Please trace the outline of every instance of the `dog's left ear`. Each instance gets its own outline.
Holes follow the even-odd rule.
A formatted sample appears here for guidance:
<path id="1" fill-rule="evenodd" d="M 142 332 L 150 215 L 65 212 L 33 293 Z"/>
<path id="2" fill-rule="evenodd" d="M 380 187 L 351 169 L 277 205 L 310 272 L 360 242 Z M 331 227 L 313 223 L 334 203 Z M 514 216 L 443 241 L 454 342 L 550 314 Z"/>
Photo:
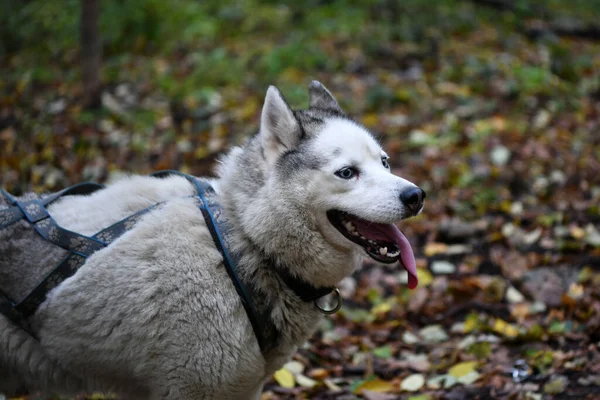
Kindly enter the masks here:
<path id="1" fill-rule="evenodd" d="M 309 87 L 309 108 L 317 108 L 336 111 L 337 112 L 342 112 L 341 108 L 331 93 L 327 89 L 324 85 L 322 85 L 319 81 L 313 80 Z"/>
<path id="2" fill-rule="evenodd" d="M 274 86 L 270 86 L 267 92 L 264 105 L 262 110 L 260 132 L 261 142 L 266 160 L 269 165 L 272 165 L 279 156 L 285 152 L 291 150 L 296 147 L 302 136 L 302 130 L 291 109 L 278 89 Z"/>

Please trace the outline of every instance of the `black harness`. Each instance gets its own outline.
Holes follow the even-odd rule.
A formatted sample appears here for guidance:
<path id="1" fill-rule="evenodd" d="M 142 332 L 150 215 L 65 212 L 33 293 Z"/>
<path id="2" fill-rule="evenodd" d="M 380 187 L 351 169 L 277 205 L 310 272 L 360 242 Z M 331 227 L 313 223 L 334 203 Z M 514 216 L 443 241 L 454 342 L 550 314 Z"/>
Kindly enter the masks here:
<path id="1" fill-rule="evenodd" d="M 16 303 L 0 290 L 0 312 L 34 336 L 29 319 L 46 299 L 47 293 L 76 272 L 93 253 L 105 247 L 132 228 L 141 217 L 165 202 L 158 203 L 135 213 L 91 236 L 83 235 L 60 227 L 45 208 L 64 195 L 87 195 L 105 187 L 95 183 L 83 183 L 68 188 L 45 198 L 41 199 L 18 201 L 5 191 L 0 190 L 13 206 L 0 211 L 0 230 L 25 218 L 43 238 L 69 252 L 67 256 L 21 301 Z M 196 189 L 196 194 L 191 196 L 201 211 L 216 247 L 223 257 L 223 262 L 241 300 L 253 328 L 263 354 L 276 346 L 279 334 L 268 317 L 269 306 L 262 306 L 263 312 L 257 313 L 253 298 L 260 298 L 256 291 L 244 284 L 238 277 L 239 254 L 227 250 L 231 241 L 231 227 L 219 202 L 217 194 L 207 181 L 175 171 L 162 171 L 151 175 L 160 178 L 172 175 L 178 175 L 187 179 Z M 333 292 L 337 293 L 339 305 L 332 311 L 337 311 L 341 302 L 337 288 L 315 288 L 278 268 L 278 273 L 289 288 L 305 302 L 311 302 Z M 319 307 L 325 314 L 330 312 Z"/>

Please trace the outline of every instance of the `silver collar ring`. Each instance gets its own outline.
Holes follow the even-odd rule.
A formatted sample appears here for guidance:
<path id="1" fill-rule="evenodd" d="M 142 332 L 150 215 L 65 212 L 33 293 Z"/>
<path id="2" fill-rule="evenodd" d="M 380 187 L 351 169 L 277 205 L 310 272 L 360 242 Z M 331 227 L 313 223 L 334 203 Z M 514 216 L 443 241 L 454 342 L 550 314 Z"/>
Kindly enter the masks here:
<path id="1" fill-rule="evenodd" d="M 335 306 L 331 309 L 326 309 L 321 307 L 318 303 L 319 299 L 314 301 L 315 306 L 319 309 L 318 310 L 324 314 L 328 315 L 336 313 L 341 307 L 342 305 L 342 300 L 340 292 L 338 288 L 334 288 L 332 292 L 329 294 L 333 294 L 335 297 L 336 302 Z"/>

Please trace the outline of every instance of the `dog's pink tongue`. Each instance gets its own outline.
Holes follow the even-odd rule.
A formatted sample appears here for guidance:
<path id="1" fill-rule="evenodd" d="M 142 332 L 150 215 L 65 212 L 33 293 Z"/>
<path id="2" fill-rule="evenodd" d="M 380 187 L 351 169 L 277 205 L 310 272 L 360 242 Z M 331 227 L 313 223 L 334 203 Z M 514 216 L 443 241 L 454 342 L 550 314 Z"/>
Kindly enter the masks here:
<path id="1" fill-rule="evenodd" d="M 408 273 L 408 287 L 413 290 L 418 284 L 418 280 L 416 268 L 416 262 L 412 248 L 408 240 L 395 224 L 384 224 L 362 221 L 364 220 L 355 220 L 354 222 L 357 226 L 359 231 L 364 235 L 371 239 L 378 240 L 390 240 L 396 243 L 401 252 L 400 256 L 401 262 Z"/>
<path id="2" fill-rule="evenodd" d="M 418 281 L 415 257 L 411 246 L 408 240 L 395 224 L 385 225 L 378 226 L 390 237 L 393 238 L 395 242 L 398 246 L 401 252 L 401 261 L 405 269 L 408 273 L 408 288 L 413 289 L 418 285 Z"/>

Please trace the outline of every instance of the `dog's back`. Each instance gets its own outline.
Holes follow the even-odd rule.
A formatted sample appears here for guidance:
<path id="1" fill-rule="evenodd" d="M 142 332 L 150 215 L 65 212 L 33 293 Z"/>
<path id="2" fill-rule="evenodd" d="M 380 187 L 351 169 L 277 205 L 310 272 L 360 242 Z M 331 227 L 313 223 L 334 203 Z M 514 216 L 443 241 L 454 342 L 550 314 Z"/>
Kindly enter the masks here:
<path id="1" fill-rule="evenodd" d="M 178 178 L 150 183 L 151 177 L 133 177 L 119 182 L 107 193 L 98 192 L 92 200 L 88 202 L 87 196 L 66 196 L 47 208 L 50 214 L 61 226 L 89 235 L 151 204 L 165 200 L 170 196 L 176 196 L 186 189 L 188 185 L 184 180 Z M 43 238 L 34 228 L 32 224 L 24 218 L 0 229 L 0 291 L 11 300 L 18 304 L 67 256 L 69 252 Z M 64 370 L 53 360 L 46 357 L 39 341 L 12 321 L 0 313 L 0 392 L 10 396 L 17 394 L 25 388 L 59 387 L 64 390 L 80 390 L 82 386 L 89 386 L 90 382 L 82 382 L 77 378 Z M 53 194 L 39 195 L 32 192 L 14 199 L 18 201 L 41 199 Z M 6 196 L 0 196 L 0 211 L 14 206 Z M 167 194 L 166 186 L 173 190 L 174 194 Z M 122 201 L 111 201 L 117 195 Z"/>
<path id="2" fill-rule="evenodd" d="M 241 352 L 260 351 L 244 343 L 249 339 L 254 340 L 250 324 L 246 321 L 235 326 L 207 324 L 215 310 L 226 317 L 223 324 L 243 310 L 226 271 L 219 267 L 221 258 L 204 223 L 202 214 L 190 196 L 194 194 L 193 186 L 183 177 L 160 178 L 138 177 L 123 180 L 89 196 L 68 196 L 48 207 L 49 214 L 64 228 L 86 235 L 91 235 L 149 206 L 162 204 L 139 221 L 132 230 L 121 236 L 107 247 L 93 254 L 81 269 L 49 294 L 48 299 L 31 319 L 34 334 L 39 334 L 40 342 L 0 313 L 0 392 L 11 396 L 21 387 L 66 393 L 100 390 L 115 390 L 127 398 L 148 398 L 148 386 L 158 384 L 151 377 L 159 369 L 177 370 L 185 357 L 210 352 L 201 359 L 212 365 L 215 357 L 222 362 L 229 354 L 221 354 L 220 348 L 211 348 L 210 342 L 216 335 L 230 343 L 230 347 L 243 346 L 250 348 Z M 67 253 L 47 242 L 24 220 L 2 230 L 2 255 L 0 288 L 15 301 L 21 300 Z M 71 371 L 85 375 L 84 381 L 58 364 L 58 359 L 71 366 Z M 105 360 L 97 365 L 89 362 L 84 353 Z M 217 385 L 221 376 L 204 375 L 211 385 Z M 253 377 L 262 370 L 253 368 L 248 374 Z M 163 354 L 156 361 L 148 353 Z M 118 382 L 120 376 L 129 376 L 126 382 Z M 173 326 L 186 327 L 184 334 Z M 131 333 L 135 331 L 138 339 L 132 341 Z M 252 379 L 252 385 L 259 381 L 260 376 Z M 197 290 L 201 297 L 195 299 Z"/>

